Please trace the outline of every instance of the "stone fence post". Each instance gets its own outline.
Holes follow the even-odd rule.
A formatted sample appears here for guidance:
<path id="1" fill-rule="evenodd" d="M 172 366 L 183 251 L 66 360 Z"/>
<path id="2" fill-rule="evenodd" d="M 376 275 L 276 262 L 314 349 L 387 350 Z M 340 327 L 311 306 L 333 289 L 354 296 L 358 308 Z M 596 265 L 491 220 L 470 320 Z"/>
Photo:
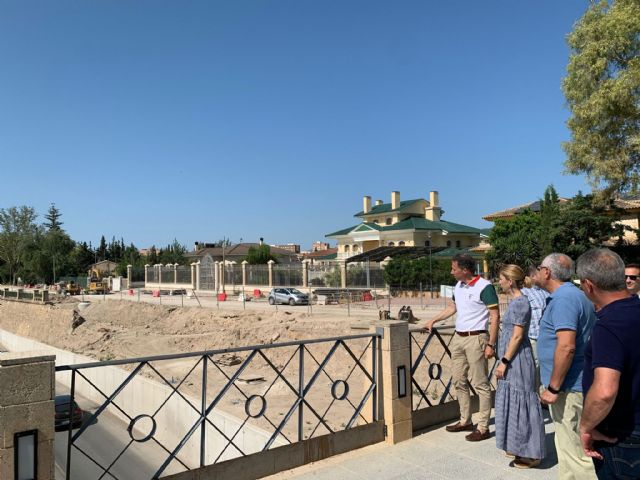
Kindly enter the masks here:
<path id="1" fill-rule="evenodd" d="M 131 264 L 128 264 L 127 267 L 127 287 L 130 288 L 131 288 L 133 281 L 133 275 L 132 271 L 133 267 Z"/>
<path id="2" fill-rule="evenodd" d="M 302 286 L 304 287 L 308 287 L 309 285 L 308 275 L 309 273 L 309 265 L 310 259 L 306 259 L 302 261 Z"/>
<path id="3" fill-rule="evenodd" d="M 15 471 L 14 456 L 19 445 L 16 434 L 35 431 L 36 435 L 34 445 L 37 474 L 37 480 L 53 480 L 55 459 L 54 454 L 54 413 L 55 379 L 54 370 L 55 356 L 30 352 L 0 354 L 0 428 L 0 479 L 13 480 Z M 30 471 L 22 472 L 23 478 L 31 478 Z M 28 454 L 27 447 L 23 446 L 19 454 Z"/>
<path id="4" fill-rule="evenodd" d="M 343 289 L 347 287 L 347 262 L 343 259 L 340 263 L 341 286 Z"/>
<path id="5" fill-rule="evenodd" d="M 199 274 L 199 262 L 193 262 L 190 264 L 191 270 L 191 288 L 195 290 L 198 290 Z"/>
<path id="6" fill-rule="evenodd" d="M 270 260 L 266 263 L 268 263 L 268 271 L 269 287 L 273 287 L 274 286 L 273 281 L 274 277 L 273 276 L 273 265 L 276 263 L 272 260 Z"/>
<path id="7" fill-rule="evenodd" d="M 371 333 L 381 333 L 382 337 L 379 342 L 377 379 L 378 387 L 378 398 L 377 409 L 380 420 L 384 420 L 387 430 L 386 442 L 393 444 L 412 438 L 412 416 L 411 403 L 412 387 L 411 383 L 410 340 L 408 323 L 403 321 L 383 321 L 374 323 L 371 328 Z M 364 407 L 363 415 L 367 421 L 373 420 L 373 401 L 371 398 Z M 368 369 L 372 371 L 369 359 Z"/>
<path id="8" fill-rule="evenodd" d="M 220 270 L 219 263 L 221 262 L 215 261 L 214 264 L 214 289 L 217 294 L 220 290 L 220 283 L 221 285 L 220 278 Z"/>
<path id="9" fill-rule="evenodd" d="M 242 272 L 242 281 L 243 291 L 244 293 L 244 288 L 246 288 L 247 282 L 247 267 L 248 261 L 244 260 L 241 264 Z"/>

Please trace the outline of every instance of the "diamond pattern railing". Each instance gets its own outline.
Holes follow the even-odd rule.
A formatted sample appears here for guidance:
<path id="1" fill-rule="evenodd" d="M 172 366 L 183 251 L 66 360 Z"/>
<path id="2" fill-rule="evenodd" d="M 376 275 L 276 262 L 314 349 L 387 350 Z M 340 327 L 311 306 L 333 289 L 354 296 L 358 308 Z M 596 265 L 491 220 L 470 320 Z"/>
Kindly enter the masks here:
<path id="1" fill-rule="evenodd" d="M 454 332 L 444 334 L 434 328 L 428 334 L 421 330 L 410 331 L 411 370 L 412 392 L 412 411 L 456 400 L 455 389 L 453 389 L 451 355 L 450 346 L 453 338 Z M 498 361 L 495 357 L 489 361 L 489 379 L 493 391 L 496 387 L 495 378 L 493 373 Z M 472 386 L 470 385 L 472 395 L 476 394 Z"/>
<path id="2" fill-rule="evenodd" d="M 78 425 L 69 425 L 55 440 L 63 443 L 65 459 L 56 459 L 68 478 L 154 479 L 171 474 L 354 427 L 377 419 L 377 356 L 379 337 L 375 333 L 317 340 L 303 341 L 210 351 L 55 367 L 57 385 L 67 385 L 70 398 L 86 411 Z M 364 407 L 369 401 L 373 407 L 373 415 L 366 418 Z"/>

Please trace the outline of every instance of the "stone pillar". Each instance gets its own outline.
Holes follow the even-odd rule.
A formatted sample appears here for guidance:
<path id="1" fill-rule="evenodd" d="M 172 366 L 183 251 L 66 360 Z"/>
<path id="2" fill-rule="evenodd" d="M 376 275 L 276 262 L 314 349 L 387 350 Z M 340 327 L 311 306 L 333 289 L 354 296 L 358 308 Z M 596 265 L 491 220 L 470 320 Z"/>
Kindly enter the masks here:
<path id="1" fill-rule="evenodd" d="M 272 260 L 270 260 L 266 263 L 268 263 L 268 267 L 269 287 L 273 287 L 273 265 L 276 263 Z"/>
<path id="2" fill-rule="evenodd" d="M 53 447 L 55 434 L 54 429 L 54 415 L 55 377 L 54 372 L 55 356 L 42 354 L 36 352 L 0 353 L 0 427 L 0 479 L 14 479 L 15 433 L 37 430 L 37 480 L 53 480 L 55 460 Z"/>
<path id="3" fill-rule="evenodd" d="M 383 409 L 380 413 L 384 420 L 387 427 L 387 443 L 394 444 L 412 438 L 412 419 L 411 402 L 412 388 L 411 384 L 410 339 L 407 322 L 401 321 L 384 321 L 377 324 L 383 331 L 380 352 L 382 358 L 381 365 L 381 394 L 383 398 Z M 406 396 L 400 397 L 399 392 L 399 373 L 402 374 L 402 369 L 398 367 L 404 367 L 404 383 L 406 392 Z"/>
<path id="4" fill-rule="evenodd" d="M 341 286 L 341 288 L 346 288 L 347 286 L 347 262 L 344 260 L 340 262 Z"/>
<path id="5" fill-rule="evenodd" d="M 177 284 L 178 282 L 177 273 L 177 269 L 179 265 L 178 263 L 174 263 L 173 266 L 174 270 L 173 274 L 174 272 L 173 278 L 174 276 L 174 284 Z"/>
<path id="6" fill-rule="evenodd" d="M 219 292 L 220 288 L 220 273 L 219 262 L 217 261 L 215 262 L 214 263 L 214 284 L 216 293 Z"/>
<path id="7" fill-rule="evenodd" d="M 489 278 L 489 267 L 488 262 L 486 258 L 484 258 L 483 261 L 483 268 L 484 278 L 487 279 Z"/>
<path id="8" fill-rule="evenodd" d="M 199 262 L 193 262 L 190 264 L 191 270 L 191 288 L 195 290 L 199 290 Z"/>
<path id="9" fill-rule="evenodd" d="M 219 275 L 220 275 L 221 292 L 224 293 L 226 292 L 225 288 L 226 284 L 226 261 L 224 261 L 219 264 L 220 271 Z"/>
<path id="10" fill-rule="evenodd" d="M 310 260 L 306 259 L 302 261 L 302 286 L 305 287 L 309 287 L 308 272 L 309 274 L 309 264 Z"/>
<path id="11" fill-rule="evenodd" d="M 150 266 L 149 264 L 145 264 L 144 269 L 144 277 L 145 287 L 148 282 L 148 270 Z"/>
<path id="12" fill-rule="evenodd" d="M 247 284 L 247 276 L 246 267 L 248 263 L 245 259 L 241 264 L 242 272 L 242 279 L 243 291 Z"/>
<path id="13" fill-rule="evenodd" d="M 127 287 L 130 288 L 131 288 L 133 281 L 132 268 L 133 268 L 131 264 L 128 264 L 127 267 Z"/>

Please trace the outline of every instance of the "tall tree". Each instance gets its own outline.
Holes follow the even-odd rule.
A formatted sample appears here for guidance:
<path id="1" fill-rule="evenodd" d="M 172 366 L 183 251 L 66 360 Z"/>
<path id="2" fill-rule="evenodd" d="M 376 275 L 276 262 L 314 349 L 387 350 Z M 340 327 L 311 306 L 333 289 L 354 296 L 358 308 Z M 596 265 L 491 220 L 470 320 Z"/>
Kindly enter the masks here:
<path id="1" fill-rule="evenodd" d="M 35 222 L 37 217 L 35 211 L 32 207 L 23 206 L 19 207 L 11 207 L 7 209 L 0 209 L 0 257 L 6 265 L 10 282 L 16 284 L 18 271 L 25 261 L 27 252 L 35 237 L 38 231 L 38 227 Z"/>
<path id="2" fill-rule="evenodd" d="M 585 173 L 595 189 L 602 188 L 605 194 L 637 190 L 640 180 L 640 2 L 636 0 L 602 0 L 592 3 L 567 39 L 571 52 L 567 74 L 563 82 L 563 89 L 571 114 L 567 123 L 571 133 L 571 140 L 562 145 L 568 157 L 565 163 L 568 172 L 576 174 Z"/>
<path id="3" fill-rule="evenodd" d="M 42 225 L 49 231 L 61 231 L 62 229 L 63 222 L 59 221 L 62 215 L 58 208 L 56 207 L 54 203 L 51 203 L 47 213 L 44 216 L 46 220 Z"/>
<path id="4" fill-rule="evenodd" d="M 555 244 L 558 238 L 559 232 L 557 221 L 560 209 L 559 201 L 559 197 L 553 185 L 549 185 L 545 190 L 543 198 L 540 202 L 540 210 L 541 228 L 539 231 L 539 250 L 538 254 L 543 257 L 553 252 Z M 525 264 L 524 267 L 529 266 Z"/>

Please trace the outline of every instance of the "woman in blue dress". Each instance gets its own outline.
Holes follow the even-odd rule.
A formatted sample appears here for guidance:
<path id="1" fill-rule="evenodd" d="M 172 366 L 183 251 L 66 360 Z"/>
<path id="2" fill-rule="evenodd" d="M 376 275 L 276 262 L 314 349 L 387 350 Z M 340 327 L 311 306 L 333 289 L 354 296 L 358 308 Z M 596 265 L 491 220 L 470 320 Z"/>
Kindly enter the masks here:
<path id="1" fill-rule="evenodd" d="M 502 321 L 502 329 L 499 340 L 498 352 L 501 358 L 499 365 L 496 369 L 497 385 L 495 405 L 496 442 L 498 448 L 504 450 L 508 456 L 515 457 L 513 465 L 518 468 L 532 468 L 537 466 L 545 455 L 544 428 L 542 413 L 536 386 L 535 364 L 530 342 L 527 334 L 531 317 L 531 311 L 528 299 L 521 292 L 525 275 L 522 269 L 515 265 L 506 265 L 500 271 L 499 282 L 503 292 L 510 295 L 512 299 Z"/>

